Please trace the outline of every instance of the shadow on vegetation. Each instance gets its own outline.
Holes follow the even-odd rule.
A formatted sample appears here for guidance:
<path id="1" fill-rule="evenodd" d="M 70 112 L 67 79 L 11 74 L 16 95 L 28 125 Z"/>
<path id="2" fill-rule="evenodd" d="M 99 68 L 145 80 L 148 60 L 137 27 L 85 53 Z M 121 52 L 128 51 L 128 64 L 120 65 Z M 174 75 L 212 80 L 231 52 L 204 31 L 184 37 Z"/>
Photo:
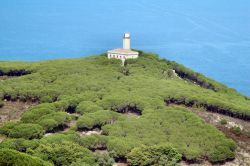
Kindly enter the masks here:
<path id="1" fill-rule="evenodd" d="M 72 114 L 76 113 L 76 106 L 75 105 L 72 105 L 68 106 L 68 107 L 65 111 L 70 114 Z"/>
<path id="2" fill-rule="evenodd" d="M 250 116 L 239 112 L 234 112 L 228 109 L 224 108 L 220 108 L 219 106 L 211 105 L 210 105 L 206 103 L 202 103 L 195 101 L 185 101 L 185 99 L 181 99 L 169 98 L 171 99 L 166 99 L 165 102 L 167 105 L 171 104 L 184 105 L 188 107 L 192 107 L 194 106 L 198 107 L 202 107 L 206 109 L 207 111 L 212 112 L 218 113 L 221 114 L 235 118 L 241 119 L 246 121 L 250 121 Z"/>
<path id="3" fill-rule="evenodd" d="M 217 91 L 215 87 L 211 84 L 207 82 L 200 80 L 195 76 L 190 74 L 177 69 L 176 71 L 175 69 L 176 74 L 181 78 L 192 82 L 195 83 L 200 86 L 204 88 L 212 90 L 216 92 Z"/>
<path id="4" fill-rule="evenodd" d="M 11 77 L 16 76 L 21 76 L 29 74 L 31 74 L 31 71 L 30 71 L 23 69 L 12 69 L 14 70 L 10 70 L 5 72 L 1 70 L 0 71 L 0 76 L 13 76 Z"/>
<path id="5" fill-rule="evenodd" d="M 92 131 L 97 130 L 95 129 L 101 130 L 102 125 L 98 124 L 95 125 L 91 128 L 86 128 L 88 127 L 79 128 L 78 126 L 77 130 L 80 132 L 85 132 Z"/>
<path id="6" fill-rule="evenodd" d="M 69 127 L 70 126 L 68 126 L 65 124 L 62 124 L 58 125 L 58 126 L 53 128 L 53 129 L 47 131 L 47 133 L 55 133 L 64 131 L 65 129 Z"/>
<path id="7" fill-rule="evenodd" d="M 138 116 L 141 116 L 142 114 L 142 110 L 138 107 L 136 105 L 130 106 L 132 105 L 125 105 L 127 106 L 119 107 L 111 108 L 111 110 L 119 113 L 130 113 L 134 114 Z"/>

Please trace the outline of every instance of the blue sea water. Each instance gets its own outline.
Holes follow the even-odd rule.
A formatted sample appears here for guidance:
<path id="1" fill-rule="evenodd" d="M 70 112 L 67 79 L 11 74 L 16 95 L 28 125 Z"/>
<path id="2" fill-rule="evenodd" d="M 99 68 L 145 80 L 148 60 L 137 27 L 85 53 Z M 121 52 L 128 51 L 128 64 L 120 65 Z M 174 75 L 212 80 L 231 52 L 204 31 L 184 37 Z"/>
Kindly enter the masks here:
<path id="1" fill-rule="evenodd" d="M 0 60 L 18 60 L 33 61 L 60 58 L 78 57 L 101 53 L 112 48 L 121 47 L 121 38 L 123 33 L 127 31 L 131 33 L 132 37 L 132 47 L 135 48 L 157 53 L 162 57 L 179 62 L 229 86 L 236 89 L 246 95 L 250 96 L 250 4 L 250 0 L 127 0 L 125 1 L 117 0 L 27 0 L 0 0 Z"/>

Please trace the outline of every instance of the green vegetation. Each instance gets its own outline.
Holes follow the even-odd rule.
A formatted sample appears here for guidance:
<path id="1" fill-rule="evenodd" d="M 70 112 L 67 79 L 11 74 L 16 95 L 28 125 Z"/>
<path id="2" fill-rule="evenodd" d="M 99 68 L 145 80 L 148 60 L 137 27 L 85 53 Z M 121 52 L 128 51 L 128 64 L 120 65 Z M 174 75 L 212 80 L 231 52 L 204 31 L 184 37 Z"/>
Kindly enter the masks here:
<path id="1" fill-rule="evenodd" d="M 43 136 L 44 132 L 43 128 L 39 125 L 30 123 L 9 123 L 7 124 L 1 128 L 0 129 L 0 134 L 4 134 L 8 136 L 8 137 L 15 138 L 23 138 L 28 139 L 41 138 Z"/>
<path id="2" fill-rule="evenodd" d="M 96 154 L 97 160 L 97 164 L 100 166 L 114 166 L 112 165 L 116 162 L 115 161 L 112 157 L 111 158 L 109 154 L 103 153 L 105 154 L 98 153 Z"/>
<path id="3" fill-rule="evenodd" d="M 41 104 L 32 108 L 28 111 L 23 114 L 21 121 L 25 123 L 35 123 L 41 125 L 45 131 L 50 132 L 54 131 L 57 128 L 61 126 L 63 127 L 68 122 L 70 118 L 68 114 L 64 112 L 56 112 L 56 108 L 54 105 L 45 103 L 47 104 Z"/>
<path id="4" fill-rule="evenodd" d="M 201 107 L 208 111 L 216 112 L 248 121 L 250 120 L 250 100 L 234 90 L 174 62 L 159 58 L 156 54 L 140 52 L 140 58 L 126 61 L 126 65 L 122 67 L 119 60 L 112 59 L 108 60 L 105 54 L 101 55 L 75 59 L 62 59 L 39 62 L 0 62 L 0 75 L 12 76 L 0 81 L 0 102 L 5 99 L 12 101 L 18 100 L 39 103 L 23 113 L 19 122 L 7 122 L 0 129 L 0 134 L 6 135 L 7 139 L 0 144 L 0 148 L 14 151 L 13 156 L 26 155 L 27 160 L 45 160 L 56 165 L 69 165 L 73 166 L 84 165 L 111 165 L 115 160 L 128 159 L 131 165 L 175 165 L 182 157 L 188 161 L 197 162 L 205 160 L 212 162 L 219 162 L 234 158 L 235 154 L 236 144 L 213 126 L 207 124 L 188 109 L 170 106 L 174 104 L 182 104 L 188 107 Z M 102 131 L 102 135 L 80 135 L 81 130 L 87 131 L 97 129 Z M 107 150 L 107 155 L 94 155 L 94 150 Z M 45 135 L 45 133 L 55 133 L 52 135 Z M 6 157 L 3 162 L 8 162 Z"/>
<path id="5" fill-rule="evenodd" d="M 249 131 L 247 132 L 246 133 L 247 137 L 250 138 L 250 131 Z"/>
<path id="6" fill-rule="evenodd" d="M 238 136 L 241 135 L 241 131 L 240 127 L 235 127 L 237 126 L 233 127 L 231 128 L 233 129 L 231 129 L 234 134 Z"/>
<path id="7" fill-rule="evenodd" d="M 31 152 L 33 155 L 39 157 L 44 160 L 53 162 L 56 166 L 60 166 L 62 165 L 67 166 L 71 164 L 72 162 L 76 162 L 79 158 L 83 162 L 85 162 L 91 164 L 91 163 L 94 164 L 95 163 L 95 159 L 93 155 L 88 149 L 84 148 L 79 145 L 69 142 L 64 142 L 62 143 L 54 143 L 42 144 L 38 146 L 35 150 Z"/>
<path id="8" fill-rule="evenodd" d="M 145 115 L 138 119 L 127 119 L 123 121 L 120 121 L 112 125 L 107 125 L 103 127 L 103 132 L 110 136 L 114 137 L 117 139 L 108 141 L 108 149 L 113 150 L 118 153 L 116 157 L 122 157 L 124 156 L 135 147 L 142 145 L 140 144 L 151 146 L 158 144 L 171 143 L 178 151 L 180 153 L 188 160 L 201 160 L 205 158 L 209 158 L 213 162 L 220 161 L 221 158 L 234 158 L 234 151 L 236 147 L 233 141 L 229 140 L 214 127 L 208 125 L 200 119 L 193 113 L 187 110 L 181 109 L 169 109 L 167 110 L 159 110 L 155 112 L 149 113 Z M 221 153 L 220 158 L 217 159 L 211 156 L 218 153 Z M 220 149 L 217 147 L 221 147 Z"/>
<path id="9" fill-rule="evenodd" d="M 144 166 L 148 166 L 148 165 L 152 166 L 167 165 L 172 166 L 177 165 L 178 161 L 182 160 L 181 159 L 181 155 L 174 149 L 170 146 L 166 145 L 159 145 L 157 146 L 153 146 L 147 147 L 145 146 L 136 148 L 131 151 L 128 155 L 128 163 L 132 166 L 139 166 L 137 165 Z"/>
<path id="10" fill-rule="evenodd" d="M 4 106 L 4 103 L 1 99 L 0 102 L 0 108 Z"/>
<path id="11" fill-rule="evenodd" d="M 38 140 L 28 140 L 21 138 L 17 139 L 7 139 L 0 144 L 0 149 L 5 148 L 16 150 L 20 152 L 27 152 L 28 149 L 33 149 L 37 148 L 39 144 Z"/>
<path id="12" fill-rule="evenodd" d="M 227 124 L 227 120 L 225 119 L 221 119 L 220 124 L 222 125 L 226 125 Z"/>
<path id="13" fill-rule="evenodd" d="M 52 166 L 52 164 L 48 162 L 44 161 L 39 158 L 35 157 L 33 157 L 30 155 L 29 155 L 15 151 L 16 150 L 4 149 L 0 149 L 0 165 L 7 166 L 12 166 L 10 165 L 17 166 Z"/>
<path id="14" fill-rule="evenodd" d="M 111 124 L 115 122 L 119 116 L 120 115 L 114 112 L 110 111 L 103 110 L 105 111 L 99 111 L 92 113 L 87 114 L 81 117 L 80 118 L 77 122 L 77 125 L 78 129 L 87 129 L 100 128 L 106 124 Z"/>

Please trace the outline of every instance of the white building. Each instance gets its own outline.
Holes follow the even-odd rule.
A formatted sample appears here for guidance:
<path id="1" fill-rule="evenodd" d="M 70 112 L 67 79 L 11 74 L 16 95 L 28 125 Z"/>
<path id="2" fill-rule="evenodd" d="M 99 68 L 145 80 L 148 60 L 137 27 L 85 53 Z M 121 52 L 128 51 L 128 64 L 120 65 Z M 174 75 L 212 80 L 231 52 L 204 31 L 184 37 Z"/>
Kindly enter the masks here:
<path id="1" fill-rule="evenodd" d="M 139 54 L 138 52 L 134 51 L 131 50 L 130 45 L 130 35 L 129 33 L 125 33 L 123 37 L 123 48 L 119 48 L 111 50 L 107 52 L 107 55 L 109 59 L 114 58 L 122 60 L 122 61 L 124 65 L 125 60 L 128 59 L 134 59 L 138 58 Z"/>

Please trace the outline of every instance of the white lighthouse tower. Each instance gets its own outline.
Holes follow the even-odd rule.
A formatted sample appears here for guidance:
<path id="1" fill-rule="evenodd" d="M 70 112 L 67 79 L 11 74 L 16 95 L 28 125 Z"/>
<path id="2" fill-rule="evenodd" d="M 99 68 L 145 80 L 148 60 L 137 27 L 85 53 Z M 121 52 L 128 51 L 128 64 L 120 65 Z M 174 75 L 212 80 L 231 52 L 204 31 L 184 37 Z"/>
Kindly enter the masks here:
<path id="1" fill-rule="evenodd" d="M 109 59 L 113 58 L 122 60 L 123 65 L 126 59 L 134 59 L 138 58 L 139 54 L 138 52 L 134 51 L 131 50 L 130 43 L 130 33 L 124 33 L 123 38 L 123 48 L 119 48 L 111 50 L 107 52 L 107 55 Z"/>
<path id="2" fill-rule="evenodd" d="M 130 34 L 129 33 L 125 33 L 123 37 L 123 49 L 130 50 Z"/>

